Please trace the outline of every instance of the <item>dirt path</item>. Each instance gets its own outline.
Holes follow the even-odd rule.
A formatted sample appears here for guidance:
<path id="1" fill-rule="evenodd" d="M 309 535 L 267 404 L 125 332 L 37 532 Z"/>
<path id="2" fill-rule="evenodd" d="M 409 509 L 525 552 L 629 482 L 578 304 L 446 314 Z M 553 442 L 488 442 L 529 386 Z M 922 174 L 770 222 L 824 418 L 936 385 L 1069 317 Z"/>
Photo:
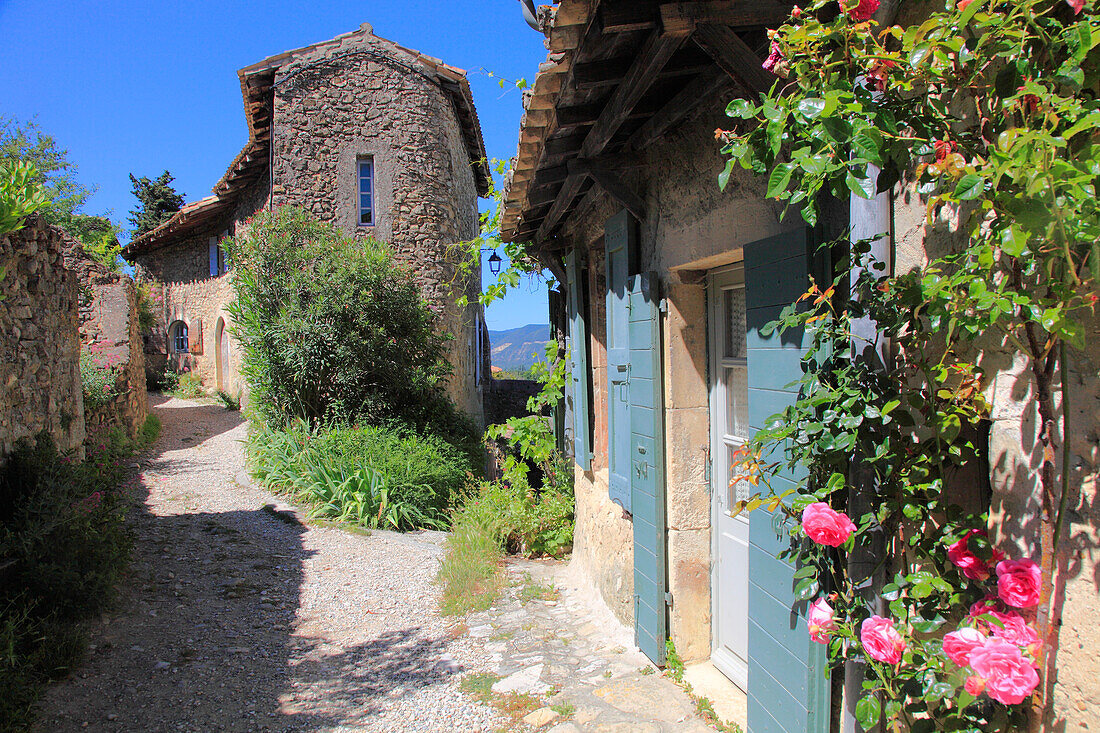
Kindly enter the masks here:
<path id="1" fill-rule="evenodd" d="M 306 526 L 271 509 L 280 499 L 236 480 L 243 468 L 244 425 L 240 415 L 200 401 L 155 399 L 165 429 L 155 449 L 141 464 L 141 487 L 130 516 L 135 533 L 134 562 L 117 611 L 93 626 L 90 658 L 77 674 L 47 691 L 38 731 L 473 731 L 494 729 L 502 722 L 490 708 L 475 703 L 458 689 L 459 664 L 452 660 L 450 623 L 438 616 L 432 579 L 441 551 L 441 534 L 357 534 L 334 528 Z"/>

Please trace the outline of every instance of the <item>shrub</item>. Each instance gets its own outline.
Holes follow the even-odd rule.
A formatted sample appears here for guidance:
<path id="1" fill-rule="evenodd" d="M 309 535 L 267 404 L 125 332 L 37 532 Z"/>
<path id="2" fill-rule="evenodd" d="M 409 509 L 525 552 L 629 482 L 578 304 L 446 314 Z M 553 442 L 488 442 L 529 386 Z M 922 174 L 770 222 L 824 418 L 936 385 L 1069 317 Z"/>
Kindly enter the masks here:
<path id="1" fill-rule="evenodd" d="M 118 488 L 124 475 L 120 459 L 135 448 L 117 430 L 94 436 L 87 461 L 81 464 L 58 454 L 48 437 L 20 445 L 0 471 L 0 551 L 0 688 L 7 692 L 0 700 L 0 730 L 17 730 L 31 725 L 33 705 L 43 683 L 64 675 L 83 655 L 84 639 L 80 622 L 102 612 L 113 599 L 113 590 L 128 556 L 131 541 L 123 525 L 126 500 Z"/>
<path id="2" fill-rule="evenodd" d="M 260 214 L 240 236 L 226 242 L 235 266 L 237 299 L 228 307 L 244 354 L 242 372 L 249 383 L 259 415 L 268 422 L 281 426 L 296 418 L 318 424 L 399 421 L 421 428 L 435 424 L 446 403 L 440 388 L 450 369 L 444 350 L 446 338 L 434 333 L 435 318 L 422 297 L 414 276 L 396 265 L 384 244 L 372 240 L 354 239 L 329 226 L 311 220 L 305 212 L 292 207 L 283 207 Z"/>
<path id="3" fill-rule="evenodd" d="M 108 404 L 119 394 L 116 388 L 117 370 L 102 353 L 99 347 L 94 344 L 90 347 L 82 348 L 80 356 L 80 369 L 84 404 L 86 409 L 95 409 Z"/>
<path id="4" fill-rule="evenodd" d="M 443 587 L 442 609 L 445 614 L 459 614 L 486 608 L 495 600 L 501 586 L 500 561 L 505 552 L 560 557 L 572 548 L 575 505 L 571 466 L 559 453 L 549 458 L 541 489 L 532 488 L 528 479 L 528 467 L 512 456 L 506 460 L 503 478 L 497 481 L 476 483 L 452 517 L 452 533 L 447 542 L 447 550 L 437 578 Z"/>
<path id="5" fill-rule="evenodd" d="M 177 372 L 170 366 L 164 373 L 160 385 L 163 393 L 180 398 L 195 398 L 205 396 L 205 392 L 200 377 L 192 371 Z"/>
<path id="6" fill-rule="evenodd" d="M 221 402 L 227 411 L 239 411 L 241 408 L 241 400 L 239 394 L 237 396 L 231 395 L 227 392 L 223 390 L 218 390 L 216 394 L 217 399 Z"/>
<path id="7" fill-rule="evenodd" d="M 325 516 L 366 526 L 403 530 L 421 528 L 441 529 L 447 525 L 447 511 L 470 471 L 469 461 L 462 452 L 439 437 L 419 435 L 406 428 L 389 429 L 375 426 L 323 429 L 311 427 L 300 421 L 281 430 L 263 424 L 254 425 L 247 446 L 253 474 L 267 488 L 288 493 L 312 506 L 315 515 Z"/>

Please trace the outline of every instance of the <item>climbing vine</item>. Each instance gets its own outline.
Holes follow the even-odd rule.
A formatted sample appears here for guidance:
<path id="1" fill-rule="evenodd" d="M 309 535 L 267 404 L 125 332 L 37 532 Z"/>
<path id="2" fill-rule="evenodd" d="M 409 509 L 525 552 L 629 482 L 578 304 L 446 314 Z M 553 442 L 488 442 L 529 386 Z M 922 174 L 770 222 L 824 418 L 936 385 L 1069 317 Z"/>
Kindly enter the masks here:
<path id="1" fill-rule="evenodd" d="M 1033 731 L 1052 724 L 1051 679 L 1058 642 L 1058 608 L 1051 603 L 1055 564 L 1070 495 L 1066 467 L 1064 378 L 1070 349 L 1083 347 L 1100 280 L 1100 219 L 1095 198 L 1100 166 L 1098 79 L 1100 17 L 1088 0 L 954 0 L 915 8 L 921 18 L 907 25 L 878 22 L 879 0 L 816 0 L 773 33 L 765 67 L 781 78 L 759 101 L 735 100 L 727 109 L 737 126 L 719 134 L 729 161 L 718 182 L 723 188 L 738 165 L 767 178 L 767 195 L 784 201 L 813 226 L 825 196 L 870 198 L 900 186 L 927 207 L 927 231 L 944 231 L 954 246 L 918 269 L 895 275 L 873 257 L 870 240 L 852 245 L 835 281 L 817 283 L 770 328 L 807 333 L 798 400 L 749 444 L 738 477 L 765 487 L 740 508 L 783 503 L 798 542 L 789 555 L 799 562 L 797 594 L 811 604 L 808 621 L 814 640 L 827 645 L 834 666 L 846 659 L 866 661 L 868 671 L 856 713 L 864 728 L 886 719 L 897 730 L 1005 730 L 1025 724 Z M 985 536 L 987 513 L 966 471 L 978 461 L 980 426 L 989 416 L 988 379 L 979 355 L 999 349 L 1020 355 L 1038 412 L 1039 528 L 1034 558 L 1001 556 Z M 863 341 L 857 323 L 870 318 L 877 327 L 877 341 Z M 776 475 L 792 471 L 803 479 L 780 493 Z"/>

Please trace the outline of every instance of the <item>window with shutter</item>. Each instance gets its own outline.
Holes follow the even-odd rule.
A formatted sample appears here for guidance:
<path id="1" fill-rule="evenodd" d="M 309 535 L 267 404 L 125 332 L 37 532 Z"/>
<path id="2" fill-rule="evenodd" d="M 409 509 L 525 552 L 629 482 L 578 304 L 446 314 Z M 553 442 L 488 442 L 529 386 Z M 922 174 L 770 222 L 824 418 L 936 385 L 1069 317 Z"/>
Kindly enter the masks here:
<path id="1" fill-rule="evenodd" d="M 573 450 L 576 463 L 585 471 L 591 470 L 592 449 L 590 384 L 591 380 L 588 353 L 589 345 L 584 294 L 584 271 L 579 262 L 578 253 L 574 250 L 566 256 L 567 300 L 567 312 L 569 324 L 570 384 L 573 424 Z"/>

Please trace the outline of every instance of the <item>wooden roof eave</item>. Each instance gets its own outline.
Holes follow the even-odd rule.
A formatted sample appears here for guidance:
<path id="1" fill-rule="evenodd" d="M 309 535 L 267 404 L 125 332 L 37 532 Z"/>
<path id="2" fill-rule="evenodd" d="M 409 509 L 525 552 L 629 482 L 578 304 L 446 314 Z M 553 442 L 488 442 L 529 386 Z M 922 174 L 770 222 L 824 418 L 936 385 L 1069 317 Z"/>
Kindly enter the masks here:
<path id="1" fill-rule="evenodd" d="M 519 144 L 504 194 L 501 233 L 506 242 L 529 238 L 547 241 L 569 212 L 590 201 L 600 192 L 585 181 L 595 181 L 600 190 L 619 188 L 611 194 L 628 208 L 642 208 L 638 198 L 621 187 L 602 162 L 595 166 L 628 116 L 641 121 L 628 138 L 618 137 L 610 163 L 621 164 L 623 153 L 642 151 L 682 120 L 703 100 L 739 89 L 745 95 L 767 90 L 775 78 L 760 68 L 761 58 L 732 28 L 754 28 L 781 23 L 791 6 L 774 0 L 749 6 L 739 2 L 619 2 L 569 3 L 563 0 L 554 22 L 556 26 L 563 9 L 572 13 L 570 26 L 582 17 L 587 18 L 588 30 L 552 70 L 542 65 L 521 124 Z M 568 96 L 576 96 L 573 71 L 581 59 L 591 55 L 590 43 L 607 43 L 607 36 L 627 37 L 628 32 L 647 38 L 632 50 L 629 65 L 600 109 L 600 116 L 589 130 L 566 116 L 596 113 L 562 105 Z M 657 76 L 674 70 L 661 67 L 672 58 L 668 51 L 678 47 L 676 41 L 661 40 L 669 36 L 692 39 L 691 48 L 704 51 L 709 63 L 690 70 L 692 76 L 670 99 L 657 98 L 638 104 Z M 546 169 L 579 160 L 561 186 L 543 180 Z M 551 73 L 559 77 L 560 88 L 540 88 L 540 77 Z M 569 128 L 585 132 L 581 147 L 569 152 L 570 144 L 582 138 L 570 135 Z M 547 44 L 554 50 L 554 28 Z"/>

